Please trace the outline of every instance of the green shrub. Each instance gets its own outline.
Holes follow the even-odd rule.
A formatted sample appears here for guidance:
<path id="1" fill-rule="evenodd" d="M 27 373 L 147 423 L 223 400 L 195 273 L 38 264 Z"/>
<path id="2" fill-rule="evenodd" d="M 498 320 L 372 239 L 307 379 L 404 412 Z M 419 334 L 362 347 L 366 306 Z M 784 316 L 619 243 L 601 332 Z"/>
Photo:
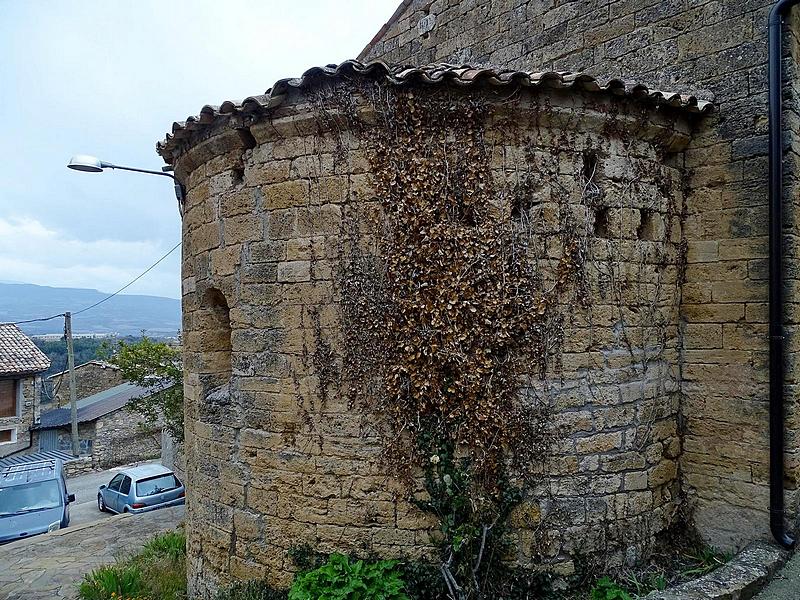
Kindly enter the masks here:
<path id="1" fill-rule="evenodd" d="M 359 560 L 352 562 L 345 555 L 334 554 L 329 557 L 328 562 L 315 570 L 300 574 L 296 577 L 288 596 L 288 600 L 409 600 L 404 591 L 405 584 L 397 569 L 397 562 L 384 560 L 369 563 Z"/>
<path id="2" fill-rule="evenodd" d="M 108 600 L 115 594 L 122 597 L 131 597 L 143 595 L 144 587 L 142 573 L 138 566 L 132 565 L 110 565 L 101 567 L 85 576 L 79 587 L 79 595 L 82 600 Z"/>
<path id="3" fill-rule="evenodd" d="M 591 591 L 591 600 L 632 600 L 632 597 L 624 589 L 620 587 L 618 583 L 606 576 L 598 580 L 595 586 Z"/>

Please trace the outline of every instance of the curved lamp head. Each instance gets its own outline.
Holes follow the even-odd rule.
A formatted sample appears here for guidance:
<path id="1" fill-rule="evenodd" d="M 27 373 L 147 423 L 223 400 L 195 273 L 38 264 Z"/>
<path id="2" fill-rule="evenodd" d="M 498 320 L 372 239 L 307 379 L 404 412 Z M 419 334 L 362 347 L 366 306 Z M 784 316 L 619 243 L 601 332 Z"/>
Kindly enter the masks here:
<path id="1" fill-rule="evenodd" d="M 87 155 L 74 155 L 71 159 L 67 167 L 79 171 L 96 173 L 101 172 L 109 165 L 95 157 Z"/>

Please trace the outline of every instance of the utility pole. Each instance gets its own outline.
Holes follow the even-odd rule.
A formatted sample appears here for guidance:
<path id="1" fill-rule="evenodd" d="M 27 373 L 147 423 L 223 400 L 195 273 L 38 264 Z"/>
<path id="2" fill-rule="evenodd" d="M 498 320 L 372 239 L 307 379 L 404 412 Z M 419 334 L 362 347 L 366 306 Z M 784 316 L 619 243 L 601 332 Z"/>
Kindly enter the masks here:
<path id="1" fill-rule="evenodd" d="M 71 312 L 65 312 L 65 335 L 67 344 L 68 358 L 69 382 L 69 390 L 71 410 L 71 426 L 72 448 L 73 456 L 78 457 L 80 453 L 78 434 L 77 412 L 76 385 L 74 367 L 74 357 L 72 333 Z"/>

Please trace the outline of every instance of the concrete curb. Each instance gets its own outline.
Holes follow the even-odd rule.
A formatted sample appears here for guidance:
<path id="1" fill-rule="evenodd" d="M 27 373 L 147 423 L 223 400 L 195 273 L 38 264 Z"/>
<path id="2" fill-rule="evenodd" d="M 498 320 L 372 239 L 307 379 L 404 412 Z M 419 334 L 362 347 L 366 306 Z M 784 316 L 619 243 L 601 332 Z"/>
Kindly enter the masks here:
<path id="1" fill-rule="evenodd" d="M 754 542 L 749 545 L 725 565 L 705 576 L 661 592 L 653 592 L 645 596 L 644 600 L 748 600 L 757 594 L 770 578 L 788 559 L 789 553 L 777 546 L 764 542 Z"/>

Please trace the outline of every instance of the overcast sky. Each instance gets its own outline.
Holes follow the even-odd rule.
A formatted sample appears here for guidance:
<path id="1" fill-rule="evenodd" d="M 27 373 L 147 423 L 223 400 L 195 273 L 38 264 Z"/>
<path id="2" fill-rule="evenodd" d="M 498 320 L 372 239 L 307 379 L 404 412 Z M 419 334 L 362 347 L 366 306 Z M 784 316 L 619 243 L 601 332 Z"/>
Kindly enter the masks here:
<path id="1" fill-rule="evenodd" d="M 90 0 L 0 0 L 0 141 L 0 280 L 115 291 L 149 266 L 179 241 L 180 223 L 169 179 L 115 171 L 87 175 L 64 168 L 71 155 L 84 152 L 118 164 L 159 170 L 163 163 L 153 147 L 175 121 L 197 113 L 202 106 L 262 93 L 277 79 L 299 75 L 309 67 L 353 59 L 394 11 L 400 0 L 281 0 L 140 0 L 132 1 Z M 125 292 L 180 297 L 178 251 Z"/>

